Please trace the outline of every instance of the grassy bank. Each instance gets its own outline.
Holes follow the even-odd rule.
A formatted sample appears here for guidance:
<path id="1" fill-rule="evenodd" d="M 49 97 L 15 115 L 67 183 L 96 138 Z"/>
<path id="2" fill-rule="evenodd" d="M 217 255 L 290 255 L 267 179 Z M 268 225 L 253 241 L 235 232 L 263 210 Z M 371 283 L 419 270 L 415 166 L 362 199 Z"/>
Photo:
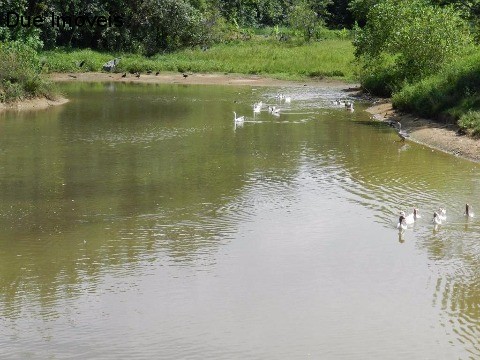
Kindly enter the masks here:
<path id="1" fill-rule="evenodd" d="M 307 77 L 332 77 L 350 80 L 354 78 L 353 64 L 354 56 L 351 41 L 346 39 L 332 39 L 316 42 L 299 44 L 294 42 L 284 42 L 263 38 L 253 40 L 233 42 L 225 44 L 219 44 L 206 49 L 183 50 L 173 53 L 146 58 L 138 55 L 130 54 L 108 54 L 96 52 L 89 50 L 56 50 L 42 53 L 45 63 L 45 69 L 49 72 L 67 72 L 100 71 L 104 62 L 120 56 L 121 60 L 115 72 L 123 72 L 170 71 L 207 73 L 211 72 L 267 75 L 282 79 L 299 79 Z M 84 60 L 83 66 L 78 65 Z"/>
<path id="2" fill-rule="evenodd" d="M 480 136 L 480 49 L 474 53 L 462 60 L 447 65 L 438 73 L 411 85 L 406 86 L 393 95 L 393 104 L 397 109 L 427 117 L 449 122 L 455 122 L 468 133 L 475 136 Z"/>
<path id="3" fill-rule="evenodd" d="M 52 100 L 57 96 L 53 85 L 45 80 L 41 75 L 41 64 L 35 50 L 20 42 L 5 42 L 0 45 L 0 103 L 10 103 L 27 99 L 40 98 L 46 98 Z"/>

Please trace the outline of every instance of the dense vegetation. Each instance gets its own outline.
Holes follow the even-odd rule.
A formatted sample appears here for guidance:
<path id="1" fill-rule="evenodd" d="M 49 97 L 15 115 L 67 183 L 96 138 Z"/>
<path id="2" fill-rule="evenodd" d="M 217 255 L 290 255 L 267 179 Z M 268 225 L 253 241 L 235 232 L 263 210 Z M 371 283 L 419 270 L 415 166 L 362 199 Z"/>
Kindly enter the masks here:
<path id="1" fill-rule="evenodd" d="M 0 44 L 0 102 L 7 102 L 34 97 L 45 97 L 50 99 L 54 99 L 54 93 L 51 85 L 40 76 L 40 71 L 42 65 L 35 50 L 21 42 L 17 41 Z"/>
<path id="2" fill-rule="evenodd" d="M 462 128 L 475 135 L 480 135 L 480 77 L 477 73 L 480 69 L 479 28 L 480 1 L 445 1 L 407 0 L 403 1 L 387 0 L 359 0 L 364 4 L 370 3 L 370 11 L 360 11 L 368 7 L 357 7 L 364 20 L 364 26 L 358 30 L 355 40 L 356 57 L 360 65 L 359 77 L 364 88 L 375 95 L 393 96 L 393 103 L 396 108 L 444 122 L 456 123 Z"/>
<path id="3" fill-rule="evenodd" d="M 0 42 L 5 45 L 0 49 L 0 57 L 11 59 L 27 56 L 35 60 L 30 64 L 18 64 L 29 68 L 21 77 L 13 66 L 4 64 L 0 70 L 1 102 L 47 93 L 47 84 L 41 80 L 40 73 L 51 71 L 77 71 L 100 70 L 105 62 L 118 55 L 123 58 L 116 71 L 140 72 L 148 70 L 236 72 L 254 74 L 268 74 L 283 78 L 314 77 L 333 77 L 352 78 L 353 47 L 348 39 L 351 33 L 343 28 L 353 26 L 353 18 L 348 16 L 348 1 L 318 0 L 147 0 L 138 1 L 110 0 L 71 0 L 13 0 L 0 2 Z M 328 31 L 327 26 L 333 29 L 344 29 Z"/>

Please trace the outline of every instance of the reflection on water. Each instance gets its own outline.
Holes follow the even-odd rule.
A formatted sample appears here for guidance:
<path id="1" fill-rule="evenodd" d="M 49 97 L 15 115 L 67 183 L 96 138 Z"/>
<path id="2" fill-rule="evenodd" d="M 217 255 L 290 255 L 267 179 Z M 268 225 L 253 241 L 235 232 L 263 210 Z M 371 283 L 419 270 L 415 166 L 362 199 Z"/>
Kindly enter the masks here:
<path id="1" fill-rule="evenodd" d="M 1 114 L 0 121 L 0 314 L 0 358 L 176 358 L 197 357 L 220 358 L 413 358 L 475 358 L 480 356 L 480 220 L 463 217 L 465 203 L 480 209 L 478 165 L 410 143 L 400 143 L 390 127 L 369 121 L 358 104 L 353 114 L 331 104 L 333 99 L 347 97 L 339 91 L 304 87 L 279 89 L 240 87 L 168 85 L 67 84 L 65 90 L 73 100 L 65 106 L 41 112 Z M 418 207 L 423 217 L 401 234 L 395 229 L 399 211 L 409 212 Z M 430 215 L 440 207 L 447 207 L 447 222 L 434 228 Z M 233 112 L 247 117 L 242 127 L 234 127 Z M 253 114 L 252 104 L 261 100 L 265 103 L 262 113 Z M 280 107 L 280 117 L 273 116 L 265 109 L 268 105 Z M 275 97 L 280 92 L 292 96 L 289 105 Z"/>

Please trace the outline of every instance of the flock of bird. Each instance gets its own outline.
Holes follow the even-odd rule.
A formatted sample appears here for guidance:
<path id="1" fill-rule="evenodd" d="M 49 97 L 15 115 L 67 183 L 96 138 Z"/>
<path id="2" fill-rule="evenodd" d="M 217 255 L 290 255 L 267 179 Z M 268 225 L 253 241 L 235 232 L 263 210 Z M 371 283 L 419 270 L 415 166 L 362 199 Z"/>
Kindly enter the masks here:
<path id="1" fill-rule="evenodd" d="M 290 104 L 292 100 L 290 96 L 287 96 L 283 94 L 280 93 L 276 95 L 276 97 L 277 101 L 282 102 L 285 104 Z M 243 126 L 243 125 L 245 121 L 245 116 L 237 116 L 236 112 L 234 110 L 234 122 L 235 126 Z M 267 109 L 268 109 L 268 112 L 274 116 L 280 116 L 281 109 L 276 106 L 272 105 L 269 105 Z M 259 113 L 261 112 L 264 105 L 262 101 L 258 102 L 253 104 L 253 111 L 254 115 Z"/>
<path id="2" fill-rule="evenodd" d="M 412 213 L 408 215 L 403 211 L 400 212 L 398 223 L 396 227 L 401 233 L 408 228 L 408 225 L 414 224 L 421 216 L 417 208 L 414 208 Z M 432 223 L 435 225 L 441 225 L 446 219 L 446 209 L 440 208 L 433 213 Z M 409 137 L 408 133 L 401 129 L 401 124 L 396 121 L 391 121 L 389 125 L 397 129 L 397 133 L 402 141 Z M 343 101 L 336 99 L 332 103 L 338 106 L 344 106 L 347 111 L 354 112 L 354 103 L 350 100 Z M 254 115 L 260 113 L 264 105 L 262 101 L 253 104 L 253 111 Z M 238 117 L 234 110 L 234 122 L 236 126 L 242 126 L 245 120 L 245 116 Z M 282 101 L 287 104 L 291 103 L 291 97 L 281 94 L 277 94 L 276 98 L 278 101 Z M 269 113 L 275 116 L 280 116 L 280 109 L 275 106 L 269 105 L 268 110 Z M 470 205 L 466 203 L 464 216 L 468 218 L 473 218 L 474 214 L 471 210 Z"/>
<path id="3" fill-rule="evenodd" d="M 331 103 L 340 106 L 344 106 L 347 111 L 354 112 L 354 105 L 353 101 L 349 100 L 342 101 L 337 99 Z M 285 104 L 290 104 L 293 98 L 280 93 L 275 96 L 276 100 Z M 280 116 L 281 109 L 273 105 L 268 105 L 268 112 L 274 116 Z M 234 122 L 236 126 L 242 126 L 245 121 L 245 116 L 238 116 L 234 110 Z M 260 113 L 264 105 L 262 101 L 253 104 L 253 111 L 254 115 Z"/>
<path id="4" fill-rule="evenodd" d="M 408 228 L 408 225 L 414 224 L 417 219 L 421 218 L 421 215 L 419 214 L 418 209 L 414 208 L 412 214 L 406 215 L 404 211 L 401 211 L 398 222 L 396 227 L 401 233 Z M 446 213 L 446 209 L 440 208 L 433 213 L 432 223 L 435 225 L 441 225 L 447 218 Z M 465 209 L 464 216 L 468 218 L 474 218 L 474 213 L 472 212 L 469 204 L 465 204 Z"/>
<path id="5" fill-rule="evenodd" d="M 353 112 L 354 110 L 354 102 L 350 100 L 340 101 L 342 100 L 337 99 L 332 102 L 335 105 L 340 106 L 344 106 L 347 111 Z"/>

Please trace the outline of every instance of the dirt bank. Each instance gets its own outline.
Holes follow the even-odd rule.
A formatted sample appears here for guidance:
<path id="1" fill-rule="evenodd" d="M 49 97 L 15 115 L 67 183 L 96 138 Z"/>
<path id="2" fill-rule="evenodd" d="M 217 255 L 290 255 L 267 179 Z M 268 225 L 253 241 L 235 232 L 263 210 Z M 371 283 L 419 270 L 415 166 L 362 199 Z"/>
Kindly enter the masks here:
<path id="1" fill-rule="evenodd" d="M 458 128 L 448 124 L 443 124 L 411 115 L 406 114 L 402 114 L 394 110 L 390 102 L 373 105 L 366 111 L 373 115 L 374 119 L 380 121 L 396 121 L 401 122 L 402 130 L 406 130 L 410 136 L 409 140 L 413 141 L 450 154 L 477 162 L 480 162 L 480 141 L 471 138 L 463 135 L 457 135 Z"/>
<path id="2" fill-rule="evenodd" d="M 57 82 L 70 81 L 95 82 L 103 82 L 108 81 L 132 83 L 162 83 L 185 84 L 202 84 L 235 85 L 275 86 L 297 86 L 308 85 L 343 89 L 349 85 L 339 80 L 323 79 L 319 80 L 311 79 L 303 81 L 295 81 L 281 80 L 255 75 L 223 74 L 186 74 L 186 78 L 183 74 L 179 73 L 142 74 L 138 78 L 135 74 L 109 73 L 101 73 L 90 72 L 86 73 L 54 73 L 50 75 L 50 79 Z"/>
<path id="3" fill-rule="evenodd" d="M 51 100 L 44 98 L 40 98 L 24 100 L 11 103 L 7 104 L 3 103 L 0 103 L 0 112 L 8 110 L 9 111 L 16 111 L 35 110 L 39 110 L 48 108 L 54 106 L 61 105 L 69 101 L 68 99 L 61 97 L 55 100 Z"/>

